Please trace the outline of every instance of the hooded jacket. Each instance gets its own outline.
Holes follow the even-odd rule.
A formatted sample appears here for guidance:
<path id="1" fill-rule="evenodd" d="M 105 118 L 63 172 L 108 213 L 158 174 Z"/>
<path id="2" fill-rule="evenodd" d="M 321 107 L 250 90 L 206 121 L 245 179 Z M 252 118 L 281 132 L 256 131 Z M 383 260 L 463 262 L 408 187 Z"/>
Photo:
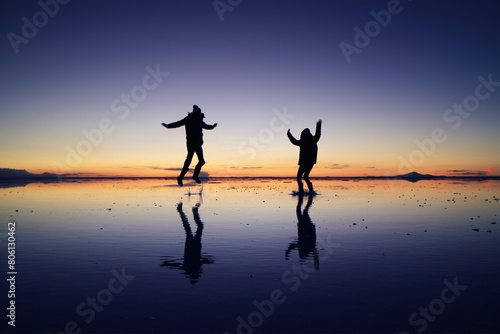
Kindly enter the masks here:
<path id="1" fill-rule="evenodd" d="M 317 161 L 317 150 L 318 152 L 317 142 L 319 141 L 321 134 L 321 123 L 318 122 L 316 125 L 316 129 L 314 137 L 311 133 L 309 129 L 303 130 L 301 134 L 300 140 L 295 139 L 289 131 L 287 134 L 290 141 L 293 144 L 300 147 L 300 149 L 298 165 L 314 165 Z"/>
<path id="2" fill-rule="evenodd" d="M 204 115 L 201 113 L 190 112 L 186 117 L 179 121 L 171 123 L 166 125 L 167 128 L 176 128 L 181 126 L 185 126 L 186 135 L 187 147 L 196 148 L 202 146 L 203 142 L 203 134 L 202 129 L 206 129 L 211 130 L 216 126 L 207 124 L 203 121 Z"/>

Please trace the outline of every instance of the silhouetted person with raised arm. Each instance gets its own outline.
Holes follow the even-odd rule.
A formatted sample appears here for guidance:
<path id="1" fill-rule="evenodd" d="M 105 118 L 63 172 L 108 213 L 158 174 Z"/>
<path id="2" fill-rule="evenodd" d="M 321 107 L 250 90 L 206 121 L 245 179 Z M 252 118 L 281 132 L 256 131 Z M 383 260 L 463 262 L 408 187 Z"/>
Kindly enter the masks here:
<path id="1" fill-rule="evenodd" d="M 183 186 L 183 178 L 189 169 L 194 154 L 195 152 L 198 158 L 198 163 L 195 167 L 193 178 L 197 183 L 201 183 L 199 176 L 202 167 L 205 163 L 202 146 L 203 144 L 203 136 L 202 129 L 212 130 L 217 126 L 217 122 L 210 126 L 203 121 L 204 115 L 201 110 L 197 105 L 193 105 L 193 111 L 184 118 L 182 120 L 168 124 L 162 123 L 163 126 L 170 129 L 185 126 L 187 146 L 187 156 L 180 174 L 177 179 L 179 186 Z"/>
<path id="2" fill-rule="evenodd" d="M 309 175 L 314 165 L 317 161 L 317 153 L 318 149 L 317 144 L 320 138 L 322 121 L 320 119 L 316 124 L 316 129 L 314 137 L 308 127 L 301 132 L 300 141 L 294 138 L 289 129 L 288 128 L 287 135 L 291 143 L 300 147 L 299 160 L 298 164 L 299 168 L 297 174 L 297 181 L 299 189 L 299 193 L 303 193 L 302 175 L 306 182 L 310 194 L 315 194 L 312 184 L 309 179 Z"/>
<path id="3" fill-rule="evenodd" d="M 191 284 L 195 284 L 201 275 L 202 271 L 202 264 L 210 264 L 214 262 L 209 256 L 203 256 L 201 251 L 202 247 L 201 241 L 203 229 L 203 224 L 200 218 L 198 211 L 199 204 L 192 208 L 193 215 L 197 228 L 194 236 L 187 217 L 184 213 L 182 207 L 182 203 L 178 203 L 177 207 L 186 235 L 183 261 L 180 263 L 173 260 L 165 260 L 160 266 L 172 267 L 184 270 L 184 272 L 190 279 Z"/>
<path id="4" fill-rule="evenodd" d="M 285 258 L 288 259 L 292 250 L 294 249 L 298 249 L 299 257 L 302 261 L 308 259 L 312 254 L 314 267 L 317 271 L 319 268 L 319 259 L 318 252 L 316 248 L 316 231 L 315 226 L 309 215 L 309 209 L 313 202 L 313 196 L 309 194 L 307 203 L 303 211 L 302 208 L 304 194 L 299 194 L 298 204 L 297 202 L 296 212 L 298 221 L 297 225 L 298 231 L 298 237 L 297 242 L 290 243 L 288 248 L 285 253 Z"/>

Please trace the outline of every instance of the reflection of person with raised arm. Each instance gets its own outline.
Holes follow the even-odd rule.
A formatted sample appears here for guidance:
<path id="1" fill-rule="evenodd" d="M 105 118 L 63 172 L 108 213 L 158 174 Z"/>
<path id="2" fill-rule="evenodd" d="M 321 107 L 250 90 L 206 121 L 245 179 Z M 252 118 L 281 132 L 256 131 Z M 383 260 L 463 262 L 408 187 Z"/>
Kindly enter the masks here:
<path id="1" fill-rule="evenodd" d="M 184 273 L 191 279 L 191 284 L 195 284 L 201 275 L 202 271 L 202 264 L 210 264 L 215 261 L 209 256 L 203 256 L 201 251 L 202 247 L 201 240 L 202 240 L 203 224 L 198 213 L 199 203 L 192 209 L 193 215 L 197 228 L 194 236 L 193 234 L 188 219 L 182 208 L 182 203 L 178 203 L 177 207 L 186 235 L 184 251 L 184 255 L 182 263 L 177 262 L 174 260 L 167 260 L 162 262 L 161 266 L 172 267 L 184 270 Z"/>
<path id="2" fill-rule="evenodd" d="M 297 174 L 297 181 L 299 189 L 299 193 L 303 193 L 302 175 L 306 182 L 310 194 L 315 194 L 312 183 L 309 179 L 309 174 L 317 160 L 317 153 L 318 149 L 317 142 L 319 141 L 321 134 L 321 128 L 322 122 L 320 119 L 316 124 L 316 129 L 314 137 L 308 128 L 304 129 L 301 134 L 300 141 L 294 138 L 289 129 L 288 128 L 287 135 L 292 144 L 300 147 L 299 160 L 298 164 L 299 168 Z"/>
<path id="3" fill-rule="evenodd" d="M 304 196 L 300 193 L 296 209 L 296 212 L 298 221 L 297 225 L 298 231 L 298 238 L 296 242 L 290 243 L 285 253 L 285 257 L 288 261 L 290 254 L 293 249 L 298 249 L 300 259 L 303 260 L 310 258 L 311 253 L 313 257 L 314 267 L 317 271 L 319 268 L 319 259 L 318 252 L 316 248 L 316 231 L 315 226 L 309 215 L 309 210 L 313 202 L 313 196 L 309 195 L 307 203 L 303 211 L 302 209 L 303 199 Z"/>
<path id="4" fill-rule="evenodd" d="M 198 183 L 201 183 L 199 176 L 202 167 L 205 163 L 202 146 L 203 144 L 203 135 L 202 130 L 205 129 L 210 130 L 215 128 L 218 124 L 208 125 L 203 121 L 204 115 L 201 110 L 197 105 L 193 105 L 193 111 L 184 118 L 182 120 L 168 124 L 162 123 L 163 126 L 170 129 L 185 126 L 186 133 L 187 147 L 188 152 L 181 172 L 177 179 L 179 186 L 183 186 L 183 178 L 189 169 L 194 153 L 196 153 L 198 159 L 198 163 L 195 168 L 192 178 Z"/>

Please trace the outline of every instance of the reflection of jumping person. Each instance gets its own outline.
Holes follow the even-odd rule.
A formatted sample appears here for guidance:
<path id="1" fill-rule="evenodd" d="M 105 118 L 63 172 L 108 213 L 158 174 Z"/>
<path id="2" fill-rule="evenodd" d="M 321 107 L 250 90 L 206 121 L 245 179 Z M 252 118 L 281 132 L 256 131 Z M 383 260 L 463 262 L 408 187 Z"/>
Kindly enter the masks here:
<path id="1" fill-rule="evenodd" d="M 299 256 L 301 260 L 306 260 L 312 256 L 314 269 L 319 270 L 319 257 L 316 245 L 316 231 L 315 226 L 309 215 L 309 210 L 313 202 L 313 196 L 309 194 L 307 203 L 304 209 L 302 211 L 303 194 L 299 194 L 298 202 L 296 209 L 296 213 L 298 221 L 297 228 L 298 226 L 298 238 L 296 242 L 290 243 L 285 253 L 285 257 L 288 261 L 291 251 L 294 249 L 298 249 Z"/>
<path id="2" fill-rule="evenodd" d="M 291 143 L 300 147 L 299 160 L 298 164 L 299 168 L 297 174 L 297 181 L 299 189 L 299 193 L 303 193 L 302 175 L 306 182 L 310 194 L 314 194 L 313 186 L 309 179 L 309 174 L 317 160 L 317 153 L 318 149 L 317 144 L 320 138 L 322 121 L 320 119 L 316 124 L 316 129 L 314 137 L 308 128 L 304 129 L 301 134 L 300 140 L 296 140 L 288 128 L 287 135 Z"/>
<path id="3" fill-rule="evenodd" d="M 184 274 L 190 278 L 191 284 L 196 284 L 202 273 L 202 264 L 210 264 L 214 263 L 213 257 L 202 253 L 202 234 L 204 225 L 200 218 L 198 210 L 200 203 L 196 204 L 192 209 L 194 219 L 197 226 L 194 236 L 187 217 L 183 211 L 182 203 L 177 203 L 177 210 L 180 216 L 186 235 L 185 241 L 184 256 L 182 260 L 166 260 L 159 266 L 164 267 L 170 267 L 184 270 Z"/>
<path id="4" fill-rule="evenodd" d="M 202 146 L 203 144 L 203 136 L 202 129 L 206 129 L 210 130 L 215 128 L 218 124 L 208 125 L 203 121 L 204 115 L 201 110 L 197 105 L 193 105 L 193 111 L 190 113 L 182 120 L 168 124 L 162 123 L 163 126 L 167 128 L 176 128 L 181 126 L 185 126 L 188 153 L 181 172 L 177 180 L 179 187 L 183 185 L 182 181 L 189 168 L 194 154 L 195 152 L 199 160 L 195 168 L 193 175 L 193 179 L 198 183 L 201 183 L 199 176 L 202 167 L 205 163 Z"/>

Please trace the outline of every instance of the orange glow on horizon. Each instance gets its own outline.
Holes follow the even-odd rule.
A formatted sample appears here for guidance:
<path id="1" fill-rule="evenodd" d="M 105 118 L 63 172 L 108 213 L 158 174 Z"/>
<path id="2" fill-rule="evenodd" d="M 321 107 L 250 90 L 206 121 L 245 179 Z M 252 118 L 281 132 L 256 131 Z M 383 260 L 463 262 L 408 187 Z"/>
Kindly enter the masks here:
<path id="1" fill-rule="evenodd" d="M 153 167 L 131 166 L 126 168 L 109 166 L 96 166 L 96 165 L 68 170 L 64 175 L 80 177 L 162 177 L 170 178 L 178 176 L 182 165 L 182 161 L 175 167 Z M 297 165 L 282 167 L 278 166 L 262 167 L 247 167 L 215 165 L 207 163 L 202 169 L 202 176 L 219 177 L 296 177 Z M 406 174 L 411 171 L 403 170 L 402 174 L 398 168 L 370 168 L 353 166 L 336 168 L 326 167 L 322 164 L 318 164 L 311 170 L 310 178 L 335 177 L 343 177 L 392 176 Z M 428 174 L 436 176 L 495 176 L 500 175 L 500 167 L 490 167 L 483 169 L 453 169 L 448 166 L 435 166 L 431 167 L 418 167 L 410 172 L 416 171 L 421 174 Z M 47 168 L 23 168 L 20 166 L 10 166 L 7 168 L 18 169 L 25 169 L 29 172 L 34 174 L 49 173 L 54 173 L 54 170 Z M 185 178 L 190 178 L 194 169 L 194 164 L 192 164 Z"/>

